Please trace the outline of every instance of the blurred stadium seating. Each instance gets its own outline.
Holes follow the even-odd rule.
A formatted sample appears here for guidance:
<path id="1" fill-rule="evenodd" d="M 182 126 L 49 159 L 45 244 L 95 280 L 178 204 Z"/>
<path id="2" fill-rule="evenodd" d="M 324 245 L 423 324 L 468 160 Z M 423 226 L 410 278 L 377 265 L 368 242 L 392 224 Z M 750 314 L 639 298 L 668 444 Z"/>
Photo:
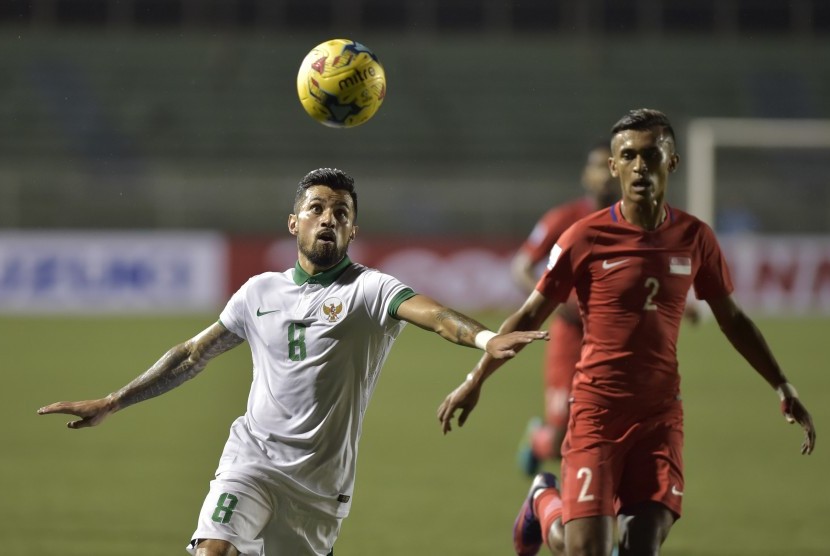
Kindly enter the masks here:
<path id="1" fill-rule="evenodd" d="M 200 26 L 219 28 L 334 30 L 346 28 L 359 31 L 403 31 L 416 34 L 459 31 L 529 33 L 553 31 L 573 35 L 588 33 L 662 33 L 735 34 L 780 33 L 800 36 L 830 33 L 830 7 L 822 0 L 676 0 L 664 3 L 651 0 L 584 0 L 577 2 L 562 0 L 525 0 L 521 2 L 505 2 L 501 0 L 401 0 L 394 2 L 383 0 L 8 0 L 0 11 L 0 21 L 57 26 L 185 27 Z"/>
<path id="2" fill-rule="evenodd" d="M 240 233 L 272 232 L 281 225 L 295 181 L 310 168 L 334 164 L 356 175 L 361 190 L 362 222 L 367 233 L 436 234 L 522 237 L 545 207 L 574 195 L 583 151 L 630 107 L 653 106 L 667 111 L 682 134 L 687 122 L 696 117 L 830 117 L 830 66 L 812 61 L 830 59 L 830 8 L 823 1 L 601 1 L 571 2 L 544 0 L 511 3 L 488 0 L 415 1 L 247 0 L 202 2 L 194 0 L 13 0 L 0 7 L 0 49 L 9 54 L 0 58 L 0 226 L 8 228 L 208 228 Z M 298 63 L 309 47 L 327 37 L 345 34 L 369 44 L 380 55 L 389 76 L 389 96 L 377 119 L 358 129 L 337 132 L 314 124 L 300 109 L 293 86 Z M 827 183 L 812 182 L 802 191 L 813 201 L 803 208 L 801 232 L 828 232 Z M 773 194 L 781 182 L 769 182 L 731 196 Z M 669 193 L 676 204 L 684 201 L 684 175 L 678 174 Z M 732 173 L 736 181 L 755 162 L 739 160 Z M 765 214 L 763 225 L 775 232 L 787 227 Z M 794 160 L 786 158 L 772 163 L 788 176 Z"/>

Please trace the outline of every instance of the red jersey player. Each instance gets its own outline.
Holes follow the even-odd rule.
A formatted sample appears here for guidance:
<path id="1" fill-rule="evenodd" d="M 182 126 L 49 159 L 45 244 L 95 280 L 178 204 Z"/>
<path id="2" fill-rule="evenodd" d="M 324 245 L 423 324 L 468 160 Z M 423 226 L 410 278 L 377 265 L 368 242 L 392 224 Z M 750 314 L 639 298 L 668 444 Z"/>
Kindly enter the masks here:
<path id="1" fill-rule="evenodd" d="M 730 276 L 715 235 L 704 222 L 664 202 L 669 174 L 678 167 L 674 133 L 667 117 L 657 110 L 643 109 L 631 111 L 612 127 L 610 172 L 620 180 L 623 200 L 578 222 L 560 238 L 551 252 L 548 269 L 521 308 L 505 320 L 499 332 L 538 329 L 575 287 L 584 329 L 584 346 L 573 385 L 571 415 L 563 448 L 561 495 L 555 477 L 548 473 L 537 474 L 514 525 L 514 546 L 518 555 L 536 554 L 543 542 L 556 554 L 610 554 L 613 544 L 615 515 L 619 529 L 621 555 L 657 555 L 680 511 L 684 486 L 682 452 L 683 435 L 676 344 L 688 288 L 692 285 L 698 298 L 706 301 L 726 338 L 779 396 L 786 420 L 799 423 L 806 433 L 800 452 L 809 454 L 814 450 L 816 435 L 811 416 L 784 375 L 759 330 L 734 301 Z M 477 403 L 484 380 L 502 364 L 485 355 L 461 385 L 448 395 L 437 411 L 445 433 L 450 430 L 455 410 L 462 409 L 457 422 L 462 426 Z"/>
<path id="2" fill-rule="evenodd" d="M 559 460 L 568 419 L 571 384 L 581 352 L 582 338 L 582 324 L 574 297 L 560 305 L 550 323 L 550 341 L 547 345 L 544 362 L 544 422 L 535 417 L 530 421 L 517 458 L 520 469 L 531 477 L 536 474 L 542 460 Z M 564 231 L 577 221 L 603 207 L 609 206 L 619 199 L 619 191 L 606 163 L 611 153 L 607 141 L 596 143 L 589 151 L 581 176 L 581 183 L 586 193 L 582 197 L 550 209 L 539 220 L 514 257 L 511 268 L 515 282 L 528 293 L 533 291 L 538 280 L 537 266 L 548 258 L 551 249 Z"/>

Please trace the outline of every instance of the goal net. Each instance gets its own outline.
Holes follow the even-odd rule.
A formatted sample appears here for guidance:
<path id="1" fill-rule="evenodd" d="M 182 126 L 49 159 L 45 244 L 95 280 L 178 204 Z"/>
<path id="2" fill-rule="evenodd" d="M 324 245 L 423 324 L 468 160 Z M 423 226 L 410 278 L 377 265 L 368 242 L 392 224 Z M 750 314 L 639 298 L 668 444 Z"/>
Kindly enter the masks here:
<path id="1" fill-rule="evenodd" d="M 731 215 L 753 226 L 749 231 L 768 233 L 830 233 L 830 120 L 705 118 L 690 121 L 687 132 L 687 206 L 690 211 L 720 231 L 732 231 Z"/>
<path id="2" fill-rule="evenodd" d="M 716 230 L 730 262 L 738 299 L 744 304 L 768 314 L 830 314 L 830 120 L 800 119 L 754 119 L 708 118 L 692 120 L 687 127 L 686 166 L 687 207 L 690 212 L 708 223 Z"/>

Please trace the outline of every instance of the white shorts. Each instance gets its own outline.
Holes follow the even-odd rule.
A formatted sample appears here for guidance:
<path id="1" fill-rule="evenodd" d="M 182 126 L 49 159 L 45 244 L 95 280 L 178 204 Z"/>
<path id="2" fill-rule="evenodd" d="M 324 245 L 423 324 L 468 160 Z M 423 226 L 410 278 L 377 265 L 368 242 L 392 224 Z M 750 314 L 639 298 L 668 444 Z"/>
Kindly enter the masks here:
<path id="1" fill-rule="evenodd" d="M 328 556 L 331 552 L 341 526 L 342 519 L 311 507 L 291 490 L 261 479 L 242 474 L 226 472 L 220 474 L 210 484 L 210 489 L 200 512 L 197 528 L 187 549 L 191 554 L 195 554 L 195 545 L 198 540 L 209 539 L 225 540 L 232 544 L 242 556 Z"/>

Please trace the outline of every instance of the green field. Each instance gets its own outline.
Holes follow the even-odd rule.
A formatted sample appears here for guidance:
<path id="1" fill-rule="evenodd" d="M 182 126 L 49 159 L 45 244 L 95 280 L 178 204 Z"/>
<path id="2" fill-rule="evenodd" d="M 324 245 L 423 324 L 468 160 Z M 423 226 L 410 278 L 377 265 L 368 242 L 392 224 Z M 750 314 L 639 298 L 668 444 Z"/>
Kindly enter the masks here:
<path id="1" fill-rule="evenodd" d="M 168 348 L 209 324 L 214 316 L 198 318 L 0 318 L 0 345 L 3 354 L 2 419 L 0 534 L 4 554 L 50 556 L 99 556 L 183 554 L 232 419 L 243 412 L 250 380 L 250 356 L 244 346 L 219 358 L 199 377 L 175 391 L 120 413 L 98 428 L 75 431 L 64 428 L 65 416 L 36 416 L 36 408 L 53 401 L 101 396 L 123 385 L 156 360 Z M 450 345 L 435 336 L 410 326 L 404 331 L 388 361 L 365 422 L 353 508 L 336 546 L 336 556 L 510 555 L 510 527 L 528 484 L 514 466 L 515 448 L 527 419 L 541 409 L 540 344 L 531 347 L 488 382 L 480 405 L 465 428 L 442 437 L 434 414 L 438 404 L 478 358 L 475 351 Z M 803 434 L 780 417 L 776 395 L 742 362 L 711 323 L 683 330 L 680 353 L 686 414 L 686 511 L 663 549 L 665 555 L 830 555 L 830 484 L 830 447 L 821 442 L 811 458 L 798 454 Z M 830 378 L 822 344 L 830 339 L 830 319 L 758 321 L 813 415 L 820 433 L 828 430 Z M 497 327 L 500 315 L 481 315 L 482 321 Z"/>

